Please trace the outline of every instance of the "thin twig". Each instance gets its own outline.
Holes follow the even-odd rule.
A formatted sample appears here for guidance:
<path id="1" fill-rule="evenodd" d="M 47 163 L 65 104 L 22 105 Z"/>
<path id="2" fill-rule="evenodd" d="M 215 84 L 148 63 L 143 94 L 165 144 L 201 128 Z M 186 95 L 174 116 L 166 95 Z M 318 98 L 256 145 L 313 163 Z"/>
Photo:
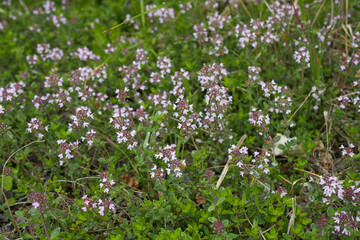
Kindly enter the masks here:
<path id="1" fill-rule="evenodd" d="M 13 156 L 18 152 L 23 149 L 32 144 L 38 142 L 44 142 L 44 140 L 38 140 L 34 141 L 28 144 L 17 150 L 13 153 L 10 156 L 6 161 L 3 167 L 2 174 L 3 175 L 2 178 L 1 191 L 3 191 L 4 179 L 4 171 L 8 162 L 11 158 Z"/>
<path id="2" fill-rule="evenodd" d="M 15 220 L 13 215 L 12 214 L 9 203 L 8 202 L 7 198 L 5 194 L 1 188 L 1 192 L 5 200 L 10 216 L 15 227 L 17 232 L 19 233 L 17 234 L 21 234 L 21 233 Z"/>
<path id="3" fill-rule="evenodd" d="M 318 177 L 321 178 L 321 176 L 317 174 L 311 172 L 301 169 L 295 167 L 294 170 L 296 170 L 304 172 Z"/>
<path id="4" fill-rule="evenodd" d="M 50 238 L 47 228 L 44 216 L 41 208 L 40 207 L 40 212 L 43 224 L 44 224 L 44 228 L 47 239 L 50 240 Z"/>
<path id="5" fill-rule="evenodd" d="M 250 13 L 244 3 L 243 0 L 239 0 L 241 4 L 245 11 L 251 19 L 253 19 Z"/>
<path id="6" fill-rule="evenodd" d="M 312 28 L 318 16 L 326 1 L 327 0 L 324 0 L 322 4 L 317 12 L 311 25 Z"/>
<path id="7" fill-rule="evenodd" d="M 346 10 L 345 15 L 346 27 L 348 27 L 348 0 L 346 0 L 346 7 L 345 5 Z M 346 45 L 345 43 L 346 51 L 347 56 L 349 52 L 348 43 L 348 37 L 346 33 Z"/>
<path id="8" fill-rule="evenodd" d="M 313 91 L 311 90 L 305 99 L 298 108 L 293 114 L 287 122 L 288 124 L 294 116 L 303 105 L 307 100 L 310 96 Z"/>
<path id="9" fill-rule="evenodd" d="M 86 188 L 85 186 L 81 184 L 76 182 L 77 181 L 68 180 L 64 179 L 66 180 L 58 180 L 50 182 L 46 182 L 45 185 L 46 188 L 48 184 L 49 183 L 64 182 L 68 182 L 80 185 L 81 187 Z"/>
<path id="10" fill-rule="evenodd" d="M 230 165 L 229 165 L 231 161 L 229 160 L 231 159 L 229 159 L 226 164 L 220 176 L 216 185 L 216 189 L 218 189 L 220 186 L 225 177 Z M 239 149 L 242 144 L 244 141 L 247 135 L 245 134 L 244 134 L 239 141 L 236 146 L 235 149 Z"/>
<path id="11" fill-rule="evenodd" d="M 300 25 L 303 30 L 304 27 L 298 13 L 295 7 L 293 0 L 291 0 L 295 14 Z"/>

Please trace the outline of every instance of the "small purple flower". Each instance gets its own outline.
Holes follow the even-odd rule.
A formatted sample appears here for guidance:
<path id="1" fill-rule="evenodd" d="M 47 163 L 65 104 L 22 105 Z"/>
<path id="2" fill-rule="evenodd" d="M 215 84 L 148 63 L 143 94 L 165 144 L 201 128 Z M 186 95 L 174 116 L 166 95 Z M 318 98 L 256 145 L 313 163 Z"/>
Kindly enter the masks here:
<path id="1" fill-rule="evenodd" d="M 44 193 L 31 192 L 28 197 L 30 202 L 32 202 L 32 206 L 36 209 L 36 208 L 40 208 L 40 211 L 43 212 L 45 208 L 46 209 L 47 209 L 47 205 L 48 201 Z"/>
<path id="2" fill-rule="evenodd" d="M 280 194 L 280 196 L 281 198 L 286 195 L 287 195 L 287 194 L 286 190 L 282 187 L 278 187 L 278 189 L 277 189 Z"/>
<path id="3" fill-rule="evenodd" d="M 222 234 L 224 232 L 225 228 L 225 226 L 224 226 L 222 221 L 217 221 L 215 222 L 214 223 L 214 229 L 216 233 L 218 236 Z"/>

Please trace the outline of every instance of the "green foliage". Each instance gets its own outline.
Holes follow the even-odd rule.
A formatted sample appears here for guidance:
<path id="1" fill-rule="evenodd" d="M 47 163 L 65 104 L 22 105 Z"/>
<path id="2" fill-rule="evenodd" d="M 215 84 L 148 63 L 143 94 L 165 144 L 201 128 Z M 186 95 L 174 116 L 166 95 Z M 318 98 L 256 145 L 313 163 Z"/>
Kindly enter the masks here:
<path id="1" fill-rule="evenodd" d="M 356 239 L 360 237 L 358 221 L 360 211 L 358 187 L 360 163 L 359 90 L 359 0 L 342 2 L 299 0 L 295 9 L 289 2 L 261 1 L 159 1 L 130 0 L 112 1 L 4 1 L 0 8 L 0 164 L 1 168 L 0 225 L 0 238 L 12 239 L 254 239 Z M 92 112 L 83 120 L 78 112 L 82 106 Z M 58 76 L 62 84 L 46 83 L 51 76 Z M 259 67 L 259 72 L 252 76 L 254 67 Z M 172 62 L 168 68 L 164 56 Z M 347 222 L 339 223 L 340 214 Z M 282 142 L 279 134 L 290 140 Z M 41 122 L 35 126 L 34 120 Z"/>

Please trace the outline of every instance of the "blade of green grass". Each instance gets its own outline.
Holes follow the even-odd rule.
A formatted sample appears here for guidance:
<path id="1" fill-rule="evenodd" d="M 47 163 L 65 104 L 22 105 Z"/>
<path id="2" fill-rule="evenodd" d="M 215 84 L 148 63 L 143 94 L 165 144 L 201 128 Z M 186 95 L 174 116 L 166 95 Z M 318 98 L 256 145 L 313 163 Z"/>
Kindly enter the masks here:
<path id="1" fill-rule="evenodd" d="M 162 8 L 170 6 L 176 3 L 179 3 L 179 1 L 170 1 L 170 2 L 160 5 L 147 11 L 142 12 L 139 14 L 119 24 L 111 28 L 104 31 L 104 33 L 114 29 L 121 26 L 126 23 L 139 17 L 140 17 L 144 16 L 145 19 L 145 16 L 145 15 L 149 13 L 157 10 Z"/>
<path id="2" fill-rule="evenodd" d="M 145 29 L 145 16 L 144 12 L 145 12 L 144 0 L 140 0 L 140 5 L 141 15 L 142 13 L 141 18 L 141 20 L 143 28 Z"/>

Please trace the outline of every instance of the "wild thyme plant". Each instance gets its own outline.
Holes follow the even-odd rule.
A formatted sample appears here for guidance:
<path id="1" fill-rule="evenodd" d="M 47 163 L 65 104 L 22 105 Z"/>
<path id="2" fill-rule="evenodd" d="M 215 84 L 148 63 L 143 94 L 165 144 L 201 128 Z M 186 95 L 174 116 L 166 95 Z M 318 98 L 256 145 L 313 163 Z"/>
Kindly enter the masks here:
<path id="1" fill-rule="evenodd" d="M 106 1 L 58 1 L 2 0 L 0 4 L 0 144 L 1 190 L 0 237 L 6 239 L 27 238 L 42 239 L 359 239 L 360 204 L 359 171 L 360 121 L 360 55 L 359 2 L 343 0 L 322 1 L 246 0 Z"/>

